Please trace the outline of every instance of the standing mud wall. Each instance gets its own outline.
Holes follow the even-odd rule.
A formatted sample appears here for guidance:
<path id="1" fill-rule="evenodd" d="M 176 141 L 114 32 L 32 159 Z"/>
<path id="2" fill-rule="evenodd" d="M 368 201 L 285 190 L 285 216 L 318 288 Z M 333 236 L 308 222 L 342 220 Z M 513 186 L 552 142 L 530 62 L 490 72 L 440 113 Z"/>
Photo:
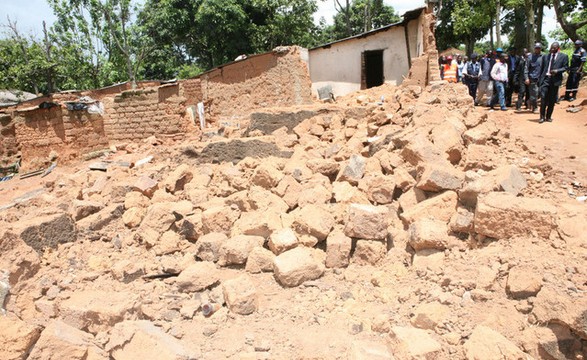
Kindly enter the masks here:
<path id="1" fill-rule="evenodd" d="M 307 62 L 307 50 L 297 47 L 285 47 L 272 52 L 251 57 L 246 60 L 236 62 L 212 70 L 200 76 L 203 101 L 207 107 L 207 115 L 220 122 L 243 117 L 247 115 L 254 110 L 267 107 L 276 107 L 308 104 L 312 102 L 311 83 Z"/>
<path id="2" fill-rule="evenodd" d="M 57 151 L 61 159 L 66 160 L 74 158 L 79 154 L 102 148 L 108 145 L 108 140 L 105 136 L 103 116 L 90 114 L 85 111 L 69 111 L 57 106 L 48 109 L 32 109 L 14 112 L 15 132 L 15 141 L 18 142 L 23 159 L 46 159 L 51 151 Z"/>
<path id="3" fill-rule="evenodd" d="M 89 152 L 102 149 L 112 144 L 140 140 L 152 136 L 181 139 L 188 133 L 197 133 L 201 131 L 197 114 L 192 111 L 200 102 L 204 103 L 207 127 L 214 128 L 228 121 L 245 126 L 250 113 L 261 108 L 307 104 L 312 102 L 311 85 L 307 62 L 307 50 L 297 47 L 281 47 L 269 53 L 251 56 L 247 59 L 230 63 L 209 71 L 195 78 L 168 84 L 157 82 L 140 82 L 139 89 L 131 90 L 129 84 L 119 84 L 103 89 L 87 91 L 69 91 L 35 99 L 10 108 L 3 109 L 0 132 L 0 161 L 8 161 L 20 153 L 25 163 L 41 159 L 46 160 L 51 151 L 56 151 L 61 161 L 67 161 Z M 84 110 L 68 111 L 66 102 L 80 101 L 81 97 L 88 97 L 100 101 L 103 106 L 103 114 L 91 114 Z"/>
<path id="4" fill-rule="evenodd" d="M 185 98 L 179 95 L 179 83 L 141 90 L 129 90 L 115 96 L 111 105 L 107 107 L 105 118 L 105 134 L 109 141 L 116 142 L 131 141 L 143 139 L 152 136 L 158 136 L 171 137 L 175 139 L 181 139 L 187 132 L 193 128 L 185 115 Z"/>

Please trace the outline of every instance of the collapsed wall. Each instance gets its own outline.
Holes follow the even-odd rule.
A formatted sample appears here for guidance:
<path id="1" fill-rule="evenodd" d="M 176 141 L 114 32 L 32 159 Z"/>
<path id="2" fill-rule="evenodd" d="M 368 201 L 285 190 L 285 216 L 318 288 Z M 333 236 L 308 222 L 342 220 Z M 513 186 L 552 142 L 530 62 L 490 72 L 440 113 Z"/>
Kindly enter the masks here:
<path id="1" fill-rule="evenodd" d="M 4 108 L 0 116 L 0 160 L 4 165 L 15 162 L 21 155 L 24 163 L 33 168 L 47 161 L 47 155 L 53 152 L 59 153 L 60 161 L 68 161 L 90 152 L 103 149 L 113 144 L 145 139 L 151 136 L 167 137 L 177 140 L 190 133 L 198 135 L 202 130 L 197 105 L 202 104 L 205 128 L 214 128 L 228 122 L 239 127 L 248 120 L 248 115 L 254 110 L 265 107 L 308 104 L 312 102 L 311 85 L 307 64 L 307 50 L 297 47 L 280 47 L 269 53 L 256 55 L 215 68 L 195 78 L 172 83 L 165 83 L 152 81 L 139 83 L 139 89 L 130 89 L 130 84 L 118 84 L 107 88 L 82 92 L 65 92 L 35 99 L 13 107 Z M 96 105 L 95 111 L 89 111 L 91 105 Z"/>

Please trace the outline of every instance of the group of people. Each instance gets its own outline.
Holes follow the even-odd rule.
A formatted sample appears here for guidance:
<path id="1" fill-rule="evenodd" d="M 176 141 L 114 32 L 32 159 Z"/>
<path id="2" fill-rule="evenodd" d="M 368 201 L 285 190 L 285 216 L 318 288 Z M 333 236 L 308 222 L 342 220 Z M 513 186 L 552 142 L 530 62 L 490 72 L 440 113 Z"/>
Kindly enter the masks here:
<path id="1" fill-rule="evenodd" d="M 533 113 L 540 112 L 540 123 L 546 122 L 552 122 L 552 115 L 555 104 L 559 102 L 559 88 L 563 81 L 563 73 L 568 72 L 564 101 L 575 101 L 584 65 L 587 59 L 587 52 L 583 47 L 582 40 L 576 40 L 575 49 L 570 60 L 566 54 L 560 51 L 560 45 L 556 42 L 552 43 L 547 54 L 543 54 L 541 43 L 536 43 L 532 54 L 524 48 L 520 56 L 515 48 L 510 48 L 506 54 L 500 47 L 494 51 L 487 51 L 481 59 L 477 53 L 471 54 L 470 60 L 466 57 L 459 55 L 454 58 L 450 56 L 440 58 L 441 77 L 448 82 L 462 82 L 468 86 L 469 92 L 476 106 L 482 105 L 485 95 L 487 99 L 485 104 L 492 109 L 497 105 L 505 111 L 512 106 L 513 93 L 517 93 L 518 97 L 515 103 L 516 110 L 520 111 L 523 105 Z M 540 107 L 537 106 L 540 99 Z"/>

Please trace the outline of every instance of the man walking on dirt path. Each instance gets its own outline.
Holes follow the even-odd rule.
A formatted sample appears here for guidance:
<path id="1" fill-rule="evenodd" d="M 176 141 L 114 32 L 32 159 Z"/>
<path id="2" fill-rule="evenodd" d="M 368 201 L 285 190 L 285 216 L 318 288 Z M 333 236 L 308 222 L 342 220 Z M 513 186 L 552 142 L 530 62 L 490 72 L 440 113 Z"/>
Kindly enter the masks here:
<path id="1" fill-rule="evenodd" d="M 488 50 L 486 54 L 480 61 L 481 73 L 477 91 L 477 95 L 475 105 L 481 105 L 484 95 L 488 96 L 487 97 L 487 101 L 485 105 L 490 106 L 490 102 L 493 95 L 493 82 L 490 75 L 492 66 L 491 62 L 492 52 Z"/>
<path id="2" fill-rule="evenodd" d="M 493 110 L 495 104 L 499 101 L 500 108 L 503 112 L 507 110 L 506 103 L 506 89 L 508 82 L 508 66 L 509 56 L 506 54 L 502 54 L 496 62 L 491 71 L 491 76 L 494 81 L 495 92 L 490 104 L 490 108 Z"/>
<path id="3" fill-rule="evenodd" d="M 540 86 L 541 101 L 540 112 L 540 118 L 539 123 L 543 123 L 545 121 L 552 122 L 552 115 L 556 101 L 558 96 L 559 88 L 562 82 L 563 74 L 568 68 L 568 56 L 560 51 L 560 47 L 558 42 L 555 42 L 551 45 L 549 54 L 543 56 L 541 67 Z"/>
<path id="4" fill-rule="evenodd" d="M 475 52 L 471 56 L 471 61 L 467 63 L 463 70 L 463 74 L 465 83 L 468 87 L 469 91 L 469 95 L 473 98 L 474 102 L 476 99 L 478 86 L 480 77 L 482 73 L 480 65 L 477 60 L 478 56 Z"/>
<path id="5" fill-rule="evenodd" d="M 539 81 L 541 73 L 542 53 L 542 46 L 540 43 L 536 43 L 534 47 L 534 52 L 528 59 L 528 72 L 529 84 L 530 110 L 534 113 L 536 113 L 538 109 L 537 102 L 539 95 Z"/>
<path id="6" fill-rule="evenodd" d="M 569 73 L 566 85 L 566 90 L 564 99 L 568 101 L 574 101 L 576 97 L 584 65 L 587 60 L 587 51 L 582 47 L 584 43 L 580 40 L 575 41 L 575 50 L 572 55 L 571 62 L 569 69 Z"/>

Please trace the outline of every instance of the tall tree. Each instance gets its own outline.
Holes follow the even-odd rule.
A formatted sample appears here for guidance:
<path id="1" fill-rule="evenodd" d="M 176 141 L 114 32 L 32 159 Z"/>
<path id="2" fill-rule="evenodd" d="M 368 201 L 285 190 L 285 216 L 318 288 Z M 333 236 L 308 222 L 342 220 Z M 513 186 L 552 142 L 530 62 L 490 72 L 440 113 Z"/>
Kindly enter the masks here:
<path id="1" fill-rule="evenodd" d="M 466 46 L 467 55 L 472 53 L 476 42 L 484 37 L 491 26 L 492 21 L 491 14 L 492 5 L 490 1 L 486 2 L 480 2 L 472 0 L 455 0 L 452 14 L 453 30 L 454 35 L 463 40 Z"/>
<path id="2" fill-rule="evenodd" d="M 392 6 L 385 5 L 381 0 L 355 0 L 343 9 L 340 9 L 334 17 L 334 22 L 331 34 L 333 38 L 330 40 L 335 40 L 355 35 L 390 24 L 400 21 L 401 19 Z"/>
<path id="3" fill-rule="evenodd" d="M 556 13 L 557 20 L 568 37 L 574 41 L 578 39 L 577 31 L 581 28 L 587 25 L 587 1 L 583 0 L 567 0 L 562 5 L 560 0 L 551 0 Z M 579 17 L 572 17 L 573 13 L 580 13 Z"/>

